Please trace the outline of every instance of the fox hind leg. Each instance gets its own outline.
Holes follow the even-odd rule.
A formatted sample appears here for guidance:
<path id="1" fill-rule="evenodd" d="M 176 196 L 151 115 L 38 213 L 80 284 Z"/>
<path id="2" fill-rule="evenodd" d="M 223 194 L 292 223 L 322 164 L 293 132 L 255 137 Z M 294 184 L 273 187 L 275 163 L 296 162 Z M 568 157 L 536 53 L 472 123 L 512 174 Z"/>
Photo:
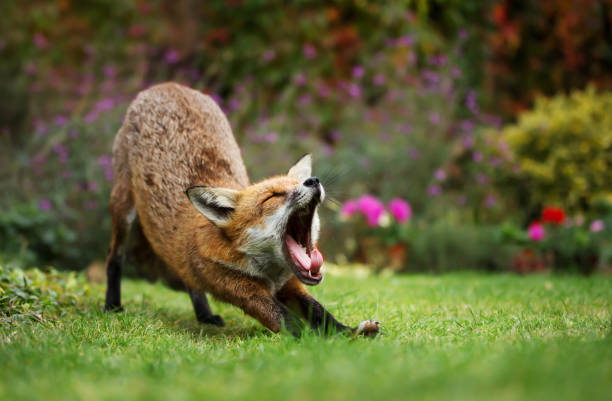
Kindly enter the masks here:
<path id="1" fill-rule="evenodd" d="M 111 192 L 110 205 L 111 220 L 112 226 L 111 231 L 111 240 L 107 260 L 107 285 L 104 311 L 122 311 L 121 300 L 121 284 L 122 266 L 125 260 L 126 244 L 128 242 L 131 225 L 134 221 L 136 217 L 129 176 L 125 176 L 118 179 Z"/>
<path id="2" fill-rule="evenodd" d="M 218 315 L 214 315 L 211 310 L 205 293 L 189 289 L 189 295 L 191 299 L 197 319 L 199 322 L 213 325 L 221 327 L 225 326 L 225 323 L 222 317 Z"/>

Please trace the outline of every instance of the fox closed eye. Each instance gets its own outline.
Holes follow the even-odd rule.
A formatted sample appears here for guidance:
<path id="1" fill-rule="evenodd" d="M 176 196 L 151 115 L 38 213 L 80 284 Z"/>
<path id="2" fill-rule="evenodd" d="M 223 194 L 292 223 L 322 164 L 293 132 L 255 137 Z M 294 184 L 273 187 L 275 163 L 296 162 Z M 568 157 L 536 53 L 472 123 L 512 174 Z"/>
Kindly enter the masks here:
<path id="1" fill-rule="evenodd" d="M 282 197 L 286 195 L 286 193 L 284 192 L 274 192 L 264 199 L 262 203 L 268 202 L 267 201 L 277 197 Z"/>

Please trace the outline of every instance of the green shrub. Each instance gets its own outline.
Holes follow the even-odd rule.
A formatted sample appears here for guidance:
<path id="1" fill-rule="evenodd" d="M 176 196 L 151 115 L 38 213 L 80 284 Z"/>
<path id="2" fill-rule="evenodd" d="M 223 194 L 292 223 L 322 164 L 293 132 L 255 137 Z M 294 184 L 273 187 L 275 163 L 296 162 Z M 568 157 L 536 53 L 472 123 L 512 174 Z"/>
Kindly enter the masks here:
<path id="1" fill-rule="evenodd" d="M 38 269 L 32 269 L 24 270 L 19 268 L 11 267 L 0 262 L 0 323 L 7 323 L 27 321 L 42 322 L 51 319 L 64 312 L 63 308 L 77 304 L 78 298 L 89 292 L 89 287 L 82 276 L 77 276 L 75 272 L 61 273 L 52 269 L 48 272 L 44 272 Z"/>
<path id="2" fill-rule="evenodd" d="M 443 272 L 466 269 L 472 269 L 490 271 L 506 271 L 511 268 L 513 256 L 518 248 L 513 244 L 508 244 L 501 241 L 498 227 L 493 226 L 476 225 L 440 220 L 428 225 L 424 222 L 415 224 L 412 237 L 409 241 L 407 271 L 424 271 Z"/>
<path id="3" fill-rule="evenodd" d="M 531 212 L 540 210 L 543 205 L 560 205 L 571 213 L 590 211 L 597 202 L 612 202 L 612 92 L 598 93 L 590 88 L 584 91 L 576 91 L 568 96 L 562 95 L 551 98 L 540 98 L 536 103 L 534 109 L 521 115 L 517 123 L 506 127 L 501 133 L 513 151 L 518 168 L 516 174 L 511 174 L 503 184 L 508 190 L 508 194 L 515 197 L 517 203 Z"/>

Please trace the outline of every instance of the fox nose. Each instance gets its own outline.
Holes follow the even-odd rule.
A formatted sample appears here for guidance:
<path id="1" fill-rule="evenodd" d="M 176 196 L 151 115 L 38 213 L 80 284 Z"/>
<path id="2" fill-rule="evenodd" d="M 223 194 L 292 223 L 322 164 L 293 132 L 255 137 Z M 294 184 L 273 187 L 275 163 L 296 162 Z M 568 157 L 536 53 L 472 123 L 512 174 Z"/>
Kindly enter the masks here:
<path id="1" fill-rule="evenodd" d="M 315 176 L 309 178 L 304 181 L 303 185 L 307 187 L 317 187 L 320 183 L 319 179 Z"/>

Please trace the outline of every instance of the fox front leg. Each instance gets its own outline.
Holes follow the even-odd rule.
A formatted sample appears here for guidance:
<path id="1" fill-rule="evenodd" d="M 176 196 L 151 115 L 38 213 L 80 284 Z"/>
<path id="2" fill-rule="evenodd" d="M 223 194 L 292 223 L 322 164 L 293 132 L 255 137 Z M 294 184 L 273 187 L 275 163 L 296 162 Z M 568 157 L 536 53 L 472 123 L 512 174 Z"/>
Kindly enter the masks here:
<path id="1" fill-rule="evenodd" d="M 277 295 L 281 302 L 294 307 L 309 323 L 313 329 L 325 334 L 347 332 L 356 335 L 363 335 L 367 337 L 374 337 L 379 333 L 380 329 L 379 322 L 368 320 L 361 322 L 357 327 L 352 328 L 341 323 L 313 297 L 304 288 L 297 280 L 291 279 Z"/>

